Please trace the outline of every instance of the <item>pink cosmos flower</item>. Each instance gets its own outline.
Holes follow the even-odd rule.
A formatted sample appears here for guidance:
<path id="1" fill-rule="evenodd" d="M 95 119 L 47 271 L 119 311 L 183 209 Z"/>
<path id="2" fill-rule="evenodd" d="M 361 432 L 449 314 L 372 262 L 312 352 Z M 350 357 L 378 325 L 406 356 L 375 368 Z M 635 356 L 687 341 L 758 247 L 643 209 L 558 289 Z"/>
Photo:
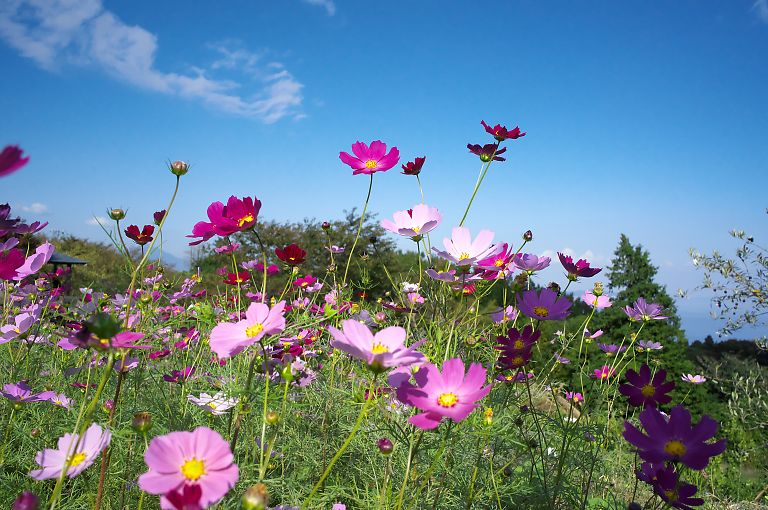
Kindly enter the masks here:
<path id="1" fill-rule="evenodd" d="M 707 380 L 704 376 L 700 375 L 685 374 L 681 377 L 684 382 L 688 382 L 694 384 L 701 384 L 707 381 Z"/>
<path id="2" fill-rule="evenodd" d="M 513 264 L 521 270 L 524 271 L 530 275 L 535 272 L 540 271 L 548 267 L 551 261 L 550 257 L 540 257 L 534 254 L 516 254 L 513 260 Z"/>
<path id="3" fill-rule="evenodd" d="M 603 295 L 599 296 L 595 296 L 592 292 L 586 291 L 581 299 L 589 306 L 598 309 L 603 309 L 611 306 L 612 302 L 609 296 Z"/>
<path id="4" fill-rule="evenodd" d="M 474 241 L 472 241 L 470 230 L 465 227 L 454 227 L 452 230 L 452 237 L 443 239 L 445 251 L 438 250 L 435 246 L 431 249 L 440 257 L 453 262 L 459 266 L 469 266 L 484 258 L 492 256 L 499 252 L 503 247 L 491 244 L 495 233 L 488 230 L 481 230 L 478 234 Z"/>
<path id="5" fill-rule="evenodd" d="M 422 235 L 435 229 L 440 223 L 442 216 L 436 208 L 423 204 L 418 204 L 411 209 L 395 212 L 393 216 L 394 222 L 387 219 L 382 220 L 380 224 L 385 229 L 389 231 L 402 236 L 409 237 L 415 240 L 420 240 Z"/>
<path id="6" fill-rule="evenodd" d="M 499 250 L 494 254 L 477 262 L 477 268 L 485 270 L 483 278 L 488 280 L 509 278 L 514 270 L 514 266 L 512 262 L 515 252 L 509 248 L 508 243 L 503 243 Z"/>
<path id="7" fill-rule="evenodd" d="M 483 386 L 486 379 L 486 370 L 480 363 L 472 363 L 465 377 L 465 364 L 459 357 L 444 361 L 442 372 L 433 364 L 427 363 L 414 375 L 416 386 L 406 380 L 397 387 L 397 398 L 402 402 L 426 412 L 409 417 L 408 421 L 416 427 L 426 430 L 437 428 L 444 416 L 456 422 L 464 420 L 479 405 L 475 403 L 482 399 L 490 392 L 492 385 Z"/>
<path id="8" fill-rule="evenodd" d="M 611 367 L 607 365 L 605 365 L 598 369 L 594 369 L 592 377 L 596 379 L 603 380 L 608 379 L 616 373 L 616 369 Z"/>
<path id="9" fill-rule="evenodd" d="M 138 482 L 141 489 L 150 494 L 161 495 L 161 509 L 170 510 L 176 509 L 165 495 L 170 492 L 187 493 L 186 486 L 198 486 L 201 490 L 199 501 L 200 507 L 205 508 L 221 500 L 239 479 L 239 472 L 228 444 L 219 433 L 206 427 L 198 427 L 193 432 L 179 431 L 156 437 L 152 440 L 144 455 L 149 471 L 139 476 Z"/>
<path id="10" fill-rule="evenodd" d="M 18 146 L 12 145 L 7 145 L 0 154 L 0 177 L 6 176 L 18 170 L 28 163 L 30 157 L 22 158 L 23 152 Z"/>
<path id="11" fill-rule="evenodd" d="M 367 326 L 356 320 L 344 320 L 341 331 L 331 326 L 326 328 L 333 338 L 331 346 L 366 362 L 373 371 L 380 371 L 389 368 L 412 365 L 426 361 L 424 355 L 415 350 L 423 342 L 418 342 L 409 347 L 405 347 L 406 331 L 402 327 L 394 326 L 383 329 L 374 335 Z"/>
<path id="12" fill-rule="evenodd" d="M 558 256 L 562 265 L 567 272 L 568 280 L 576 281 L 580 277 L 591 277 L 599 273 L 603 268 L 592 268 L 587 260 L 581 259 L 574 263 L 571 256 L 558 252 Z"/>
<path id="13" fill-rule="evenodd" d="M 209 341 L 211 349 L 221 358 L 228 358 L 239 353 L 249 346 L 257 342 L 265 335 L 271 335 L 281 332 L 285 327 L 285 319 L 284 315 L 285 301 L 280 301 L 270 309 L 265 303 L 251 303 L 245 314 L 246 318 L 235 323 L 223 323 L 218 325 L 212 330 Z"/>
<path id="14" fill-rule="evenodd" d="M 58 441 L 57 449 L 47 449 L 37 453 L 35 460 L 41 468 L 32 471 L 28 474 L 36 480 L 57 479 L 64 469 L 68 459 L 70 464 L 65 475 L 71 478 L 79 474 L 91 465 L 105 448 L 110 444 L 111 434 L 108 430 L 103 430 L 98 424 L 92 423 L 80 439 L 78 434 L 65 433 Z"/>
<path id="15" fill-rule="evenodd" d="M 519 311 L 515 307 L 510 305 L 505 308 L 500 307 L 495 311 L 490 314 L 491 318 L 496 324 L 501 323 L 507 321 L 514 321 L 517 317 L 519 315 Z"/>
<path id="16" fill-rule="evenodd" d="M 578 403 L 583 401 L 584 399 L 582 394 L 578 392 L 566 391 L 566 399 L 575 403 Z"/>
<path id="17" fill-rule="evenodd" d="M 51 243 L 46 242 L 36 248 L 35 253 L 26 258 L 24 264 L 17 269 L 17 275 L 13 279 L 19 281 L 26 277 L 37 273 L 51 258 L 56 248 Z"/>
<path id="18" fill-rule="evenodd" d="M 5 384 L 0 392 L 0 396 L 2 396 L 14 403 L 33 402 L 38 402 L 47 400 L 51 392 L 33 393 L 31 387 L 24 381 L 19 381 L 21 382 Z"/>
<path id="19" fill-rule="evenodd" d="M 359 141 L 352 145 L 353 156 L 345 152 L 340 152 L 339 156 L 342 162 L 353 168 L 353 175 L 362 174 L 372 174 L 377 172 L 389 170 L 397 164 L 399 160 L 399 151 L 396 147 L 392 147 L 389 153 L 386 153 L 387 146 L 379 140 L 371 142 L 370 147 L 364 143 Z"/>
<path id="20" fill-rule="evenodd" d="M 0 345 L 10 341 L 15 338 L 24 333 L 35 323 L 36 319 L 32 314 L 26 313 L 22 313 L 15 316 L 13 325 L 5 325 L 0 328 Z"/>
<path id="21" fill-rule="evenodd" d="M 190 246 L 200 244 L 216 235 L 224 237 L 239 232 L 247 230 L 255 225 L 262 204 L 258 199 L 247 197 L 240 199 L 234 196 L 230 196 L 226 205 L 219 201 L 211 203 L 207 210 L 209 222 L 202 221 L 195 224 L 191 235 L 185 236 L 191 238 L 201 238 L 189 243 Z"/>

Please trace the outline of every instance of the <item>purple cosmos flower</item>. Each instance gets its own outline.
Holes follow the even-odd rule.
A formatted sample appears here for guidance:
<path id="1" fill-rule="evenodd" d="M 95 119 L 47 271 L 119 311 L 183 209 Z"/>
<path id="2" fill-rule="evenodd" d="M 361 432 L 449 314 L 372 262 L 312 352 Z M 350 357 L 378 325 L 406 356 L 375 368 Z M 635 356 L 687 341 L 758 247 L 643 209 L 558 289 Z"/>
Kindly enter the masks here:
<path id="1" fill-rule="evenodd" d="M 611 306 L 612 303 L 609 296 L 603 295 L 599 296 L 595 296 L 592 292 L 586 291 L 581 299 L 589 306 L 598 309 L 603 309 Z"/>
<path id="2" fill-rule="evenodd" d="M 520 313 L 514 306 L 511 305 L 504 308 L 499 307 L 496 311 L 492 312 L 490 316 L 492 320 L 496 323 L 502 323 L 508 321 L 514 321 Z"/>
<path id="3" fill-rule="evenodd" d="M 14 317 L 14 325 L 5 325 L 0 328 L 0 344 L 6 343 L 11 340 L 23 334 L 35 323 L 36 319 L 32 314 L 26 313 L 22 313 Z"/>
<path id="4" fill-rule="evenodd" d="M 591 277 L 599 273 L 603 268 L 591 268 L 589 263 L 585 259 L 580 259 L 574 264 L 572 257 L 559 252 L 558 251 L 558 256 L 562 265 L 567 271 L 569 280 L 575 280 L 579 277 Z"/>
<path id="5" fill-rule="evenodd" d="M 438 250 L 436 247 L 431 248 L 441 257 L 454 263 L 459 266 L 469 266 L 484 258 L 497 254 L 501 247 L 492 244 L 494 233 L 488 230 L 481 230 L 478 234 L 474 241 L 472 241 L 470 230 L 465 227 L 454 227 L 452 230 L 452 237 L 443 239 L 445 251 Z"/>
<path id="6" fill-rule="evenodd" d="M 661 315 L 663 312 L 663 308 L 661 305 L 654 303 L 647 303 L 645 299 L 641 297 L 636 300 L 631 306 L 626 306 L 624 309 L 626 315 L 633 321 L 645 321 L 666 319 L 669 317 Z"/>
<path id="7" fill-rule="evenodd" d="M 334 245 L 329 246 L 331 247 L 327 247 L 325 248 L 333 254 L 337 254 L 344 253 L 345 251 L 345 247 Z"/>
<path id="8" fill-rule="evenodd" d="M 571 303 L 567 298 L 561 297 L 559 299 L 557 293 L 547 288 L 542 288 L 539 294 L 534 290 L 528 290 L 521 294 L 517 294 L 517 301 L 518 307 L 522 313 L 531 318 L 542 320 L 562 320 L 568 317 Z"/>
<path id="9" fill-rule="evenodd" d="M 506 382 L 525 383 L 534 378 L 533 372 L 524 373 L 520 372 L 515 372 L 517 373 L 504 375 L 500 373 L 496 376 L 496 380 Z"/>
<path id="10" fill-rule="evenodd" d="M 646 340 L 642 340 L 637 343 L 636 349 L 639 353 L 645 350 L 663 350 L 663 345 L 659 342 L 655 342 Z"/>
<path id="11" fill-rule="evenodd" d="M 693 510 L 692 506 L 702 506 L 705 501 L 701 498 L 692 497 L 697 493 L 697 486 L 679 481 L 679 475 L 672 464 L 665 467 L 663 466 L 656 470 L 651 483 L 655 492 L 667 503 L 673 507 L 682 510 Z"/>
<path id="12" fill-rule="evenodd" d="M 232 253 L 238 250 L 242 246 L 238 243 L 235 242 L 228 244 L 214 248 L 214 251 L 219 254 L 227 254 Z"/>
<path id="13" fill-rule="evenodd" d="M 707 380 L 704 376 L 700 375 L 699 375 L 686 374 L 682 376 L 682 380 L 689 383 L 696 384 L 701 384 L 707 381 Z"/>
<path id="14" fill-rule="evenodd" d="M 14 403 L 38 402 L 47 400 L 50 394 L 49 392 L 33 393 L 31 388 L 24 380 L 17 383 L 5 384 L 2 391 L 0 391 L 0 395 Z"/>
<path id="15" fill-rule="evenodd" d="M 623 352 L 627 350 L 627 346 L 621 346 L 613 344 L 598 343 L 597 345 L 599 349 L 605 353 L 606 355 L 611 356 L 615 355 L 615 354 Z"/>
<path id="16" fill-rule="evenodd" d="M 55 248 L 51 243 L 46 242 L 36 248 L 35 253 L 26 258 L 24 264 L 17 269 L 17 275 L 13 279 L 19 281 L 26 277 L 36 273 L 49 261 L 55 250 Z"/>
<path id="17" fill-rule="evenodd" d="M 7 145 L 0 154 L 0 177 L 6 176 L 18 170 L 28 163 L 30 157 L 22 158 L 23 152 L 18 146 L 12 145 Z"/>
<path id="18" fill-rule="evenodd" d="M 726 448 L 726 439 L 711 443 L 704 442 L 716 435 L 718 423 L 707 415 L 703 416 L 695 426 L 691 427 L 691 413 L 681 405 L 672 408 L 668 419 L 654 407 L 648 407 L 640 413 L 639 419 L 646 433 L 642 433 L 629 422 L 625 421 L 624 438 L 638 449 L 638 454 L 643 460 L 654 463 L 670 461 L 680 461 L 691 469 L 702 470 L 707 466 L 711 457 L 721 454 Z"/>
<path id="19" fill-rule="evenodd" d="M 277 334 L 285 329 L 285 319 L 284 315 L 285 301 L 280 301 L 271 309 L 264 303 L 251 303 L 245 314 L 245 318 L 236 323 L 223 323 L 218 325 L 212 330 L 209 342 L 211 349 L 221 358 L 227 358 L 239 353 L 249 346 L 259 341 L 263 336 Z"/>
<path id="20" fill-rule="evenodd" d="M 529 324 L 521 330 L 514 328 L 509 328 L 506 336 L 498 336 L 497 339 L 496 349 L 502 351 L 501 355 L 508 355 L 520 353 L 525 351 L 529 351 L 540 337 L 542 331 L 534 330 Z"/>
<path id="21" fill-rule="evenodd" d="M 415 240 L 420 240 L 422 235 L 435 229 L 439 224 L 442 218 L 438 210 L 425 204 L 419 204 L 405 211 L 398 211 L 393 214 L 393 221 L 386 219 L 381 221 L 381 225 L 384 229 L 402 236 L 409 237 Z"/>
<path id="22" fill-rule="evenodd" d="M 594 369 L 592 376 L 593 378 L 598 379 L 602 381 L 611 377 L 616 373 L 616 369 L 611 367 L 612 366 L 604 365 L 598 369 Z"/>
<path id="23" fill-rule="evenodd" d="M 219 433 L 206 427 L 199 427 L 191 432 L 183 431 L 171 433 L 153 438 L 143 457 L 149 468 L 148 472 L 140 475 L 138 482 L 141 489 L 150 494 L 161 495 L 161 508 L 171 508 L 170 503 L 164 495 L 171 491 L 180 491 L 189 485 L 201 487 L 200 506 L 205 509 L 222 499 L 238 480 L 239 472 L 228 443 Z"/>
<path id="24" fill-rule="evenodd" d="M 111 434 L 108 430 L 103 430 L 97 423 L 92 423 L 80 439 L 78 434 L 65 433 L 58 441 L 57 449 L 48 449 L 38 452 L 35 459 L 40 468 L 29 473 L 31 477 L 37 480 L 56 479 L 60 476 L 69 460 L 69 467 L 66 472 L 67 476 L 71 478 L 79 474 L 92 464 L 103 450 L 110 444 Z"/>
<path id="25" fill-rule="evenodd" d="M 361 174 L 372 174 L 376 172 L 382 172 L 390 169 L 398 163 L 399 159 L 399 151 L 396 147 L 392 147 L 388 154 L 386 152 L 387 146 L 379 140 L 371 142 L 370 147 L 364 143 L 359 141 L 352 145 L 353 156 L 345 152 L 340 152 L 339 156 L 342 162 L 353 168 L 353 175 Z"/>
<path id="26" fill-rule="evenodd" d="M 425 412 L 410 417 L 408 421 L 416 427 L 427 430 L 436 428 L 444 416 L 456 422 L 462 421 L 478 406 L 477 402 L 486 396 L 491 390 L 491 384 L 483 387 L 486 377 L 486 370 L 480 363 L 472 363 L 465 377 L 465 364 L 459 357 L 444 361 L 442 372 L 433 364 L 427 363 L 414 375 L 416 386 L 406 381 L 397 387 L 397 398 L 402 402 Z"/>
<path id="27" fill-rule="evenodd" d="M 595 339 L 603 335 L 603 331 L 602 330 L 598 330 L 593 333 L 589 333 L 591 332 L 585 328 L 584 335 L 584 340 L 588 343 L 590 343 Z"/>
<path id="28" fill-rule="evenodd" d="M 180 371 L 178 370 L 173 370 L 170 375 L 163 375 L 163 379 L 167 382 L 182 384 L 196 372 L 196 367 L 189 366 Z"/>
<path id="29" fill-rule="evenodd" d="M 666 374 L 666 370 L 660 370 L 652 377 L 650 368 L 647 364 L 643 364 L 640 369 L 639 373 L 631 369 L 627 370 L 626 375 L 628 383 L 619 386 L 619 392 L 628 397 L 629 397 L 629 405 L 637 407 L 642 406 L 646 407 L 669 403 L 673 399 L 667 394 L 675 388 L 675 383 L 671 381 L 665 382 Z"/>
<path id="30" fill-rule="evenodd" d="M 498 144 L 487 144 L 483 145 L 475 144 L 468 144 L 467 147 L 470 152 L 480 157 L 481 161 L 488 162 L 492 160 L 497 161 L 505 161 L 505 158 L 499 156 L 506 151 L 506 148 L 498 149 Z"/>
<path id="31" fill-rule="evenodd" d="M 513 260 L 513 264 L 520 270 L 528 273 L 529 275 L 542 270 L 549 266 L 551 259 L 548 257 L 540 257 L 534 254 L 516 254 Z"/>
<path id="32" fill-rule="evenodd" d="M 33 493 L 28 491 L 24 491 L 16 498 L 12 506 L 11 510 L 38 510 L 39 506 L 39 498 Z"/>
<path id="33" fill-rule="evenodd" d="M 153 221 L 155 225 L 159 226 L 162 222 L 167 212 L 166 210 L 161 210 L 153 213 Z"/>
<path id="34" fill-rule="evenodd" d="M 555 353 L 554 357 L 557 362 L 561 364 L 570 364 L 571 360 L 567 358 L 562 356 L 559 353 Z"/>
<path id="35" fill-rule="evenodd" d="M 497 141 L 501 142 L 507 139 L 517 139 L 526 135 L 526 133 L 521 131 L 517 126 L 514 128 L 509 130 L 504 126 L 497 124 L 496 126 L 492 127 L 486 124 L 484 120 L 481 120 L 481 123 L 487 133 L 491 134 Z"/>
<path id="36" fill-rule="evenodd" d="M 333 338 L 331 346 L 364 361 L 375 371 L 380 371 L 384 369 L 410 365 L 424 362 L 425 358 L 423 354 L 415 350 L 423 341 L 417 343 L 410 347 L 405 347 L 406 331 L 402 327 L 394 326 L 383 329 L 374 335 L 366 325 L 354 320 L 344 320 L 342 324 L 342 331 L 330 326 L 326 328 Z"/>
<path id="37" fill-rule="evenodd" d="M 69 398 L 63 393 L 58 394 L 54 392 L 43 392 L 43 394 L 47 394 L 47 400 L 52 404 L 59 407 L 69 410 L 73 404 L 73 400 Z"/>

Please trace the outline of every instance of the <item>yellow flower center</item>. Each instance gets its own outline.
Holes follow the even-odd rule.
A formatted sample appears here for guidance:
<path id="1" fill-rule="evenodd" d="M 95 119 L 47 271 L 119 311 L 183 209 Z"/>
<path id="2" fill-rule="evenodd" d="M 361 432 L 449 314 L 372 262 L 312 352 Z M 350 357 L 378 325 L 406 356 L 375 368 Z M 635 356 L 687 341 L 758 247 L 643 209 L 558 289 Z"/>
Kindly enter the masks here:
<path id="1" fill-rule="evenodd" d="M 547 308 L 542 306 L 538 306 L 533 308 L 535 309 L 533 310 L 535 314 L 541 317 L 546 317 L 550 314 Z"/>
<path id="2" fill-rule="evenodd" d="M 103 338 L 99 338 L 98 341 L 102 346 L 109 346 L 110 340 L 111 339 Z"/>
<path id="3" fill-rule="evenodd" d="M 438 398 L 438 403 L 440 406 L 449 408 L 455 406 L 458 401 L 458 397 L 453 393 L 442 393 Z"/>
<path id="4" fill-rule="evenodd" d="M 77 466 L 83 462 L 86 458 L 86 454 L 82 452 L 81 452 L 72 456 L 70 463 L 70 467 L 73 467 Z"/>
<path id="5" fill-rule="evenodd" d="M 248 327 L 245 332 L 247 337 L 252 338 L 256 336 L 263 331 L 264 327 L 261 323 L 257 323 L 253 325 Z"/>
<path id="6" fill-rule="evenodd" d="M 664 451 L 668 454 L 677 457 L 681 457 L 686 454 L 686 449 L 685 445 L 681 442 L 677 440 L 671 440 L 666 443 L 664 447 Z"/>
<path id="7" fill-rule="evenodd" d="M 420 226 L 413 226 L 412 229 L 414 233 L 418 234 L 420 232 L 421 228 Z"/>
<path id="8" fill-rule="evenodd" d="M 512 381 L 514 378 L 514 376 L 513 375 L 509 375 L 505 376 L 505 378 L 507 381 Z"/>
<path id="9" fill-rule="evenodd" d="M 677 495 L 676 491 L 672 490 L 667 490 L 663 492 L 665 493 L 665 495 L 670 502 L 675 502 L 677 499 Z"/>
<path id="10" fill-rule="evenodd" d="M 391 351 L 387 348 L 387 347 L 380 343 L 377 343 L 372 346 L 371 351 L 372 354 L 381 354 L 386 353 Z"/>
<path id="11" fill-rule="evenodd" d="M 377 168 L 377 161 L 373 160 L 367 160 L 365 164 L 366 168 L 370 169 L 374 169 Z"/>
<path id="12" fill-rule="evenodd" d="M 494 263 L 495 267 L 499 267 L 503 266 L 504 262 L 502 259 L 498 259 L 494 261 Z"/>
<path id="13" fill-rule="evenodd" d="M 253 214 L 249 213 L 247 215 L 243 217 L 238 220 L 238 226 L 241 227 L 245 224 L 249 223 L 254 221 L 254 217 Z"/>
<path id="14" fill-rule="evenodd" d="M 601 379 L 607 378 L 609 375 L 609 373 L 607 371 L 603 371 L 600 375 Z"/>
<path id="15" fill-rule="evenodd" d="M 653 397 L 655 394 L 656 389 L 655 388 L 652 384 L 647 384 L 641 388 L 641 393 L 646 397 Z"/>
<path id="16" fill-rule="evenodd" d="M 470 257 L 469 253 L 465 252 L 462 252 L 459 256 L 459 261 L 467 259 L 471 258 Z"/>
<path id="17" fill-rule="evenodd" d="M 214 402 L 210 402 L 206 405 L 209 407 L 214 410 L 218 408 Z"/>
<path id="18" fill-rule="evenodd" d="M 513 366 L 517 366 L 519 367 L 523 365 L 524 365 L 525 361 L 523 357 L 521 356 L 517 356 L 512 359 Z"/>
<path id="19" fill-rule="evenodd" d="M 202 476 L 206 474 L 204 461 L 200 460 L 196 458 L 192 458 L 192 459 L 185 461 L 181 467 L 181 471 L 185 478 L 192 481 L 196 481 Z"/>
<path id="20" fill-rule="evenodd" d="M 524 342 L 520 339 L 519 339 L 515 341 L 513 345 L 515 349 L 523 349 L 524 347 Z"/>

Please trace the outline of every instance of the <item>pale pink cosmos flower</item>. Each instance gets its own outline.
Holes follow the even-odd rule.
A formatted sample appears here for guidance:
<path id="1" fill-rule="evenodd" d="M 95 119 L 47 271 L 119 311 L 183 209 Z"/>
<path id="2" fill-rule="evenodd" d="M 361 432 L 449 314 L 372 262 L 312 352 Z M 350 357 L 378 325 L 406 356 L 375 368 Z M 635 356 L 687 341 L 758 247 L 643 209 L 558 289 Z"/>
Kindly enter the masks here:
<path id="1" fill-rule="evenodd" d="M 492 256 L 500 251 L 501 246 L 492 244 L 494 232 L 487 230 L 481 230 L 478 234 L 474 241 L 472 241 L 470 230 L 465 227 L 454 227 L 452 230 L 452 237 L 443 239 L 445 251 L 438 250 L 436 247 L 431 248 L 441 257 L 454 263 L 459 266 L 469 266 L 484 258 Z"/>
<path id="2" fill-rule="evenodd" d="M 410 209 L 403 211 L 398 211 L 393 214 L 393 221 L 387 219 L 381 220 L 381 225 L 384 229 L 402 236 L 420 240 L 420 236 L 433 230 L 438 226 L 442 218 L 438 210 L 425 204 L 419 204 Z"/>
<path id="3" fill-rule="evenodd" d="M 161 495 L 161 508 L 165 510 L 175 508 L 164 495 L 172 491 L 179 491 L 190 485 L 197 485 L 201 488 L 200 507 L 206 508 L 222 499 L 236 483 L 239 477 L 239 472 L 229 445 L 218 432 L 206 427 L 199 427 L 192 431 L 179 431 L 156 437 L 151 442 L 144 455 L 149 471 L 139 476 L 138 482 L 141 490 L 150 494 Z"/>
<path id="4" fill-rule="evenodd" d="M 251 303 L 245 314 L 246 318 L 235 323 L 221 323 L 212 330 L 209 342 L 211 349 L 221 358 L 228 358 L 243 351 L 247 347 L 257 342 L 266 335 L 271 335 L 281 332 L 285 327 L 285 319 L 284 315 L 285 301 L 280 301 L 270 309 L 265 303 Z"/>
<path id="5" fill-rule="evenodd" d="M 493 321 L 498 324 L 507 321 L 513 321 L 518 317 L 519 311 L 515 307 L 510 305 L 505 308 L 498 307 L 496 311 L 492 312 L 490 316 Z"/>
<path id="6" fill-rule="evenodd" d="M 595 296 L 592 292 L 586 291 L 581 299 L 589 306 L 598 309 L 603 309 L 611 306 L 612 302 L 608 296 L 604 295 L 599 296 Z"/>
<path id="7" fill-rule="evenodd" d="M 47 449 L 37 453 L 35 460 L 41 468 L 28 473 L 31 477 L 37 480 L 56 479 L 60 476 L 69 460 L 69 466 L 65 475 L 71 478 L 79 474 L 91 465 L 109 444 L 111 439 L 111 433 L 107 430 L 103 430 L 98 424 L 92 423 L 81 437 L 77 434 L 66 433 L 58 440 L 57 449 Z"/>
<path id="8" fill-rule="evenodd" d="M 13 279 L 19 281 L 26 277 L 37 273 L 51 258 L 56 248 L 51 243 L 46 242 L 36 248 L 35 253 L 27 257 L 23 265 L 17 269 L 17 275 Z"/>
<path id="9" fill-rule="evenodd" d="M 326 328 L 333 338 L 331 346 L 366 362 L 372 370 L 379 371 L 383 369 L 411 365 L 425 361 L 424 355 L 415 350 L 423 341 L 418 342 L 410 347 L 405 347 L 406 332 L 404 328 L 398 326 L 386 327 L 374 335 L 366 325 L 354 320 L 344 320 L 341 331 L 331 326 Z"/>
<path id="10" fill-rule="evenodd" d="M 694 384 L 701 384 L 707 381 L 707 380 L 704 376 L 700 375 L 685 374 L 681 377 L 684 382 L 688 382 Z"/>

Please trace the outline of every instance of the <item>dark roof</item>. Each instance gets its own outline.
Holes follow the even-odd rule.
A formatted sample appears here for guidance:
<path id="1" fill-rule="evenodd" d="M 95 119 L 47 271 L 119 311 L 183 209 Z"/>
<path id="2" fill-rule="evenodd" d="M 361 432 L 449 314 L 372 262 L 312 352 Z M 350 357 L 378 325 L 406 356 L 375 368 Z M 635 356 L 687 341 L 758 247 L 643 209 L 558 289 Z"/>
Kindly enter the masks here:
<path id="1" fill-rule="evenodd" d="M 58 252 L 54 252 L 49 261 L 49 263 L 54 264 L 61 264 L 84 265 L 88 263 L 83 260 L 72 257 Z"/>

